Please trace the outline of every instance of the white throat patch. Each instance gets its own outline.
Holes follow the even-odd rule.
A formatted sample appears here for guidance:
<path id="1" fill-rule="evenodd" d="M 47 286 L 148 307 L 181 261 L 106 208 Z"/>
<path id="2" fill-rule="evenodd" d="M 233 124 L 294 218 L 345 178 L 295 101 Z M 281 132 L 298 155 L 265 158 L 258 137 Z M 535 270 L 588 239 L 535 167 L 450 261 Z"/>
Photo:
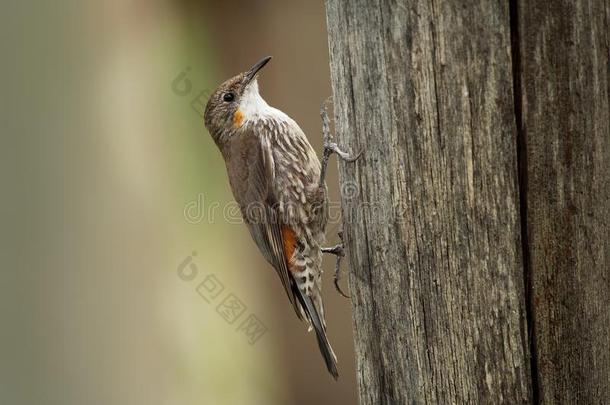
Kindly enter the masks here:
<path id="1" fill-rule="evenodd" d="M 289 118 L 284 113 L 268 105 L 266 101 L 260 96 L 259 91 L 258 83 L 255 78 L 245 89 L 244 93 L 242 95 L 239 108 L 245 122 L 263 118 L 271 117 L 285 119 Z"/>

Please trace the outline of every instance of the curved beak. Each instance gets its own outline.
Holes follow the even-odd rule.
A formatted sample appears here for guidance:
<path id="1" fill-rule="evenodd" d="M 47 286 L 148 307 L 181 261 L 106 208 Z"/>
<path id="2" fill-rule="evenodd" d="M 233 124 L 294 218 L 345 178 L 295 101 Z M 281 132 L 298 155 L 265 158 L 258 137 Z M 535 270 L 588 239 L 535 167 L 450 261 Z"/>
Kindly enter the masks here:
<path id="1" fill-rule="evenodd" d="M 244 84 L 246 85 L 248 84 L 255 78 L 258 71 L 262 69 L 272 58 L 271 56 L 268 56 L 263 58 L 255 64 L 248 70 L 244 79 Z"/>

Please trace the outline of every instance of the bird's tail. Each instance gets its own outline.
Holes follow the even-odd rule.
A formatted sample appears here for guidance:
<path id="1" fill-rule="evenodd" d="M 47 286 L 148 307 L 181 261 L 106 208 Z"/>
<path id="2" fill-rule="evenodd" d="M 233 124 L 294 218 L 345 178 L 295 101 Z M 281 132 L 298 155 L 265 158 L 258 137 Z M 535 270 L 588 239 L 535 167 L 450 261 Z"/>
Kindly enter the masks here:
<path id="1" fill-rule="evenodd" d="M 335 380 L 338 378 L 337 363 L 336 357 L 328 339 L 323 321 L 318 311 L 311 298 L 300 290 L 297 286 L 294 286 L 294 292 L 298 300 L 306 314 L 312 326 L 315 331 L 320 351 L 325 361 L 328 370 Z"/>

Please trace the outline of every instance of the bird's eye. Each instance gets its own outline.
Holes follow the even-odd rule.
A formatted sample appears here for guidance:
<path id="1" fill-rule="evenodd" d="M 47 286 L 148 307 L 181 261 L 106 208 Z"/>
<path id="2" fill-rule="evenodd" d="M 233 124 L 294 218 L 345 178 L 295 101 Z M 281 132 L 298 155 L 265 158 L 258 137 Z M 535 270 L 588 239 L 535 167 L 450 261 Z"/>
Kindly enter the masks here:
<path id="1" fill-rule="evenodd" d="M 223 95 L 223 100 L 226 102 L 231 102 L 233 101 L 235 97 L 234 93 L 230 92 L 228 92 Z"/>

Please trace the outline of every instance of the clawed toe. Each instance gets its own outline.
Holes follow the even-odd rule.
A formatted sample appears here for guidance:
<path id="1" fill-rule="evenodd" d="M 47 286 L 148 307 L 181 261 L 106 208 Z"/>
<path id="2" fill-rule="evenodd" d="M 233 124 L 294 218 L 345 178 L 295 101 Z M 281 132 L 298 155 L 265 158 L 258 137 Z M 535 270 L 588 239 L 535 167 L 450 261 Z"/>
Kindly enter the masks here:
<path id="1" fill-rule="evenodd" d="M 335 289 L 344 297 L 349 299 L 350 297 L 348 294 L 344 293 L 340 286 L 340 282 L 341 276 L 340 267 L 341 261 L 345 254 L 343 244 L 343 242 L 332 247 L 324 247 L 320 249 L 324 253 L 332 254 L 336 256 L 336 264 L 334 274 L 334 280 Z M 342 232 L 339 232 L 339 237 L 342 242 Z"/>

